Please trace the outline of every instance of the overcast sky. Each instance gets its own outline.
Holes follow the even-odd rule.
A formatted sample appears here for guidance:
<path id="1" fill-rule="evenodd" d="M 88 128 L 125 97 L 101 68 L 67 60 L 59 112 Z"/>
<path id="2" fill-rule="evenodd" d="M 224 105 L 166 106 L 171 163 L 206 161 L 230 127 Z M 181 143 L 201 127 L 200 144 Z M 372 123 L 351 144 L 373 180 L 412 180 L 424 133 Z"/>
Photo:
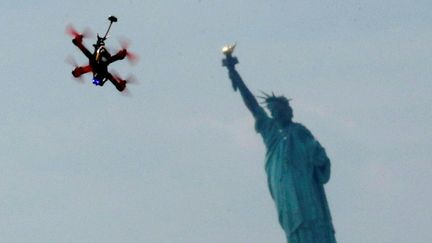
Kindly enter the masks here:
<path id="1" fill-rule="evenodd" d="M 169 1 L 53 1 L 2 0 L 0 4 L 2 29 L 0 40 L 2 84 L 0 91 L 1 118 L 0 125 L 0 242 L 107 242 L 194 243 L 209 242 L 248 243 L 285 242 L 267 186 L 264 168 L 264 145 L 254 130 L 252 118 L 237 93 L 233 92 L 226 70 L 221 65 L 221 47 L 228 42 L 237 42 L 238 69 L 252 92 L 273 91 L 293 99 L 294 119 L 308 127 L 325 148 L 332 162 L 332 177 L 326 189 L 339 243 L 361 243 L 432 242 L 431 147 L 432 125 L 432 1 L 351 0 L 299 1 L 283 0 L 265 1 L 187 0 Z M 89 27 L 96 33 L 104 34 L 108 24 L 107 15 L 115 15 L 120 20 L 113 25 L 107 45 L 113 49 L 119 48 L 118 37 L 126 37 L 131 40 L 130 50 L 140 55 L 140 61 L 133 67 L 122 61 L 111 66 L 125 77 L 133 73 L 140 83 L 129 87 L 130 96 L 121 96 L 109 82 L 103 88 L 91 85 L 91 75 L 84 77 L 84 84 L 73 80 L 70 72 L 74 68 L 64 61 L 69 54 L 83 64 L 87 61 L 64 33 L 67 24 L 72 23 L 79 30 Z M 85 43 L 89 48 L 95 39 L 86 39 Z"/>

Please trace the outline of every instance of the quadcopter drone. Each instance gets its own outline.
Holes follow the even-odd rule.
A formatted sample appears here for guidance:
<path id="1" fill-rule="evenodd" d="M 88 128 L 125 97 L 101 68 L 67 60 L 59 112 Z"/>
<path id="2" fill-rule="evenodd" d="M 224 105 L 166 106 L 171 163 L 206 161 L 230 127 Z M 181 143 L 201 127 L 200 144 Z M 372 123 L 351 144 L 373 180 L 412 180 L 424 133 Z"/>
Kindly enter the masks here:
<path id="1" fill-rule="evenodd" d="M 122 49 L 114 55 L 111 55 L 105 46 L 105 41 L 107 38 L 108 33 L 113 23 L 118 21 L 115 16 L 109 16 L 108 19 L 110 23 L 105 35 L 101 38 L 97 33 L 97 40 L 95 44 L 93 44 L 94 52 L 92 53 L 84 46 L 83 39 L 86 34 L 77 32 L 72 26 L 68 26 L 66 32 L 73 37 L 72 42 L 74 45 L 78 47 L 89 60 L 89 64 L 84 66 L 76 66 L 72 73 L 75 78 L 78 78 L 82 75 L 91 72 L 93 73 L 92 83 L 97 86 L 103 86 L 108 79 L 120 92 L 125 91 L 127 81 L 116 74 L 111 74 L 108 70 L 108 66 L 113 62 L 124 59 L 126 56 L 131 61 L 135 61 L 137 57 L 132 53 L 128 52 L 126 44 L 123 44 Z"/>

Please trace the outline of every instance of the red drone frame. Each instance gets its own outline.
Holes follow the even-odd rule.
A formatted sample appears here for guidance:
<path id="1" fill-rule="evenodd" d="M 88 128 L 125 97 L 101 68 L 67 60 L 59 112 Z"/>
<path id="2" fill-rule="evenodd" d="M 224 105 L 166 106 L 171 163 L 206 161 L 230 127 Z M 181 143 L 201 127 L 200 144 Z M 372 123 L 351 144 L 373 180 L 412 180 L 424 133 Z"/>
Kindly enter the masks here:
<path id="1" fill-rule="evenodd" d="M 75 68 L 72 72 L 72 75 L 77 78 L 86 73 L 92 72 L 93 76 L 92 83 L 98 86 L 103 86 L 105 82 L 109 80 L 120 92 L 124 91 L 126 87 L 126 83 L 130 82 L 130 80 L 125 80 L 116 74 L 111 74 L 108 70 L 108 65 L 114 62 L 123 59 L 126 57 L 131 61 L 136 61 L 138 57 L 134 54 L 127 51 L 127 43 L 122 43 L 122 49 L 112 56 L 105 47 L 105 40 L 113 22 L 117 22 L 117 18 L 114 16 L 109 16 L 108 19 L 110 22 L 108 29 L 103 37 L 97 36 L 97 42 L 93 44 L 94 50 L 93 54 L 83 45 L 83 39 L 87 33 L 79 33 L 70 25 L 67 27 L 66 32 L 73 37 L 72 41 L 83 53 L 89 60 L 89 64 L 84 66 L 79 66 L 74 64 Z"/>

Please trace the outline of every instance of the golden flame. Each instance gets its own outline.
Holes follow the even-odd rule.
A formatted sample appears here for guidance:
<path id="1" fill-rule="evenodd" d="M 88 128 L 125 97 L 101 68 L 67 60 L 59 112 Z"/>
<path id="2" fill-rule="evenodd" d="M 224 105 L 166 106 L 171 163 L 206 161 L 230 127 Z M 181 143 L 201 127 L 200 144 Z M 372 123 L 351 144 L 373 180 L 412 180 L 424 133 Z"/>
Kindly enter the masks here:
<path id="1" fill-rule="evenodd" d="M 236 46 L 236 43 L 232 44 L 229 44 L 225 45 L 222 49 L 222 53 L 226 55 L 232 54 Z"/>

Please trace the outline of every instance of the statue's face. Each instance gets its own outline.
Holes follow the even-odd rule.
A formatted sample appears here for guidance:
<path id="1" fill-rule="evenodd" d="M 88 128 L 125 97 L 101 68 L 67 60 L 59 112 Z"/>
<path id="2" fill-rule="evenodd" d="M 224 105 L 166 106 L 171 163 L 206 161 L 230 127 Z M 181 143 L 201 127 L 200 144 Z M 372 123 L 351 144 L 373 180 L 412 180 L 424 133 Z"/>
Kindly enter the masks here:
<path id="1" fill-rule="evenodd" d="M 271 115 L 274 119 L 279 121 L 283 123 L 290 122 L 292 121 L 293 115 L 293 111 L 291 107 L 285 103 L 281 102 L 272 102 L 267 106 L 271 114 Z"/>

